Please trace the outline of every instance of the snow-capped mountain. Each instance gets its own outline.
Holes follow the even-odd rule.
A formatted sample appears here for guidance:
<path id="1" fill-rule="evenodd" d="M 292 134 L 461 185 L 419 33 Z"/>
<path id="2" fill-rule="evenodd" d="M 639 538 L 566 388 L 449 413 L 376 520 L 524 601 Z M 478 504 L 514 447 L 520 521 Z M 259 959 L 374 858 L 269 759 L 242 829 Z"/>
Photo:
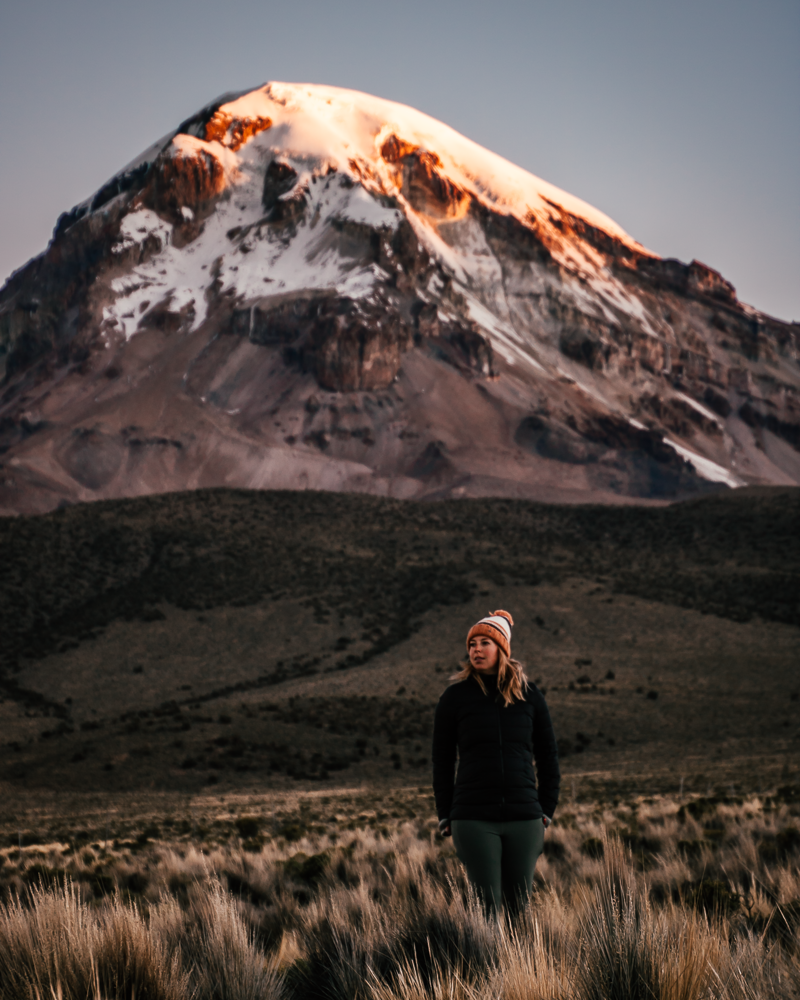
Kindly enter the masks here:
<path id="1" fill-rule="evenodd" d="M 354 490 L 404 497 L 501 495 L 553 500 L 668 498 L 728 485 L 800 483 L 800 327 L 770 318 L 738 302 L 733 287 L 705 264 L 665 260 L 643 247 L 602 213 L 409 107 L 337 88 L 274 83 L 216 101 L 145 152 L 86 201 L 59 219 L 49 248 L 10 278 L 0 295 L 0 511 L 48 510 L 60 502 L 216 485 Z"/>

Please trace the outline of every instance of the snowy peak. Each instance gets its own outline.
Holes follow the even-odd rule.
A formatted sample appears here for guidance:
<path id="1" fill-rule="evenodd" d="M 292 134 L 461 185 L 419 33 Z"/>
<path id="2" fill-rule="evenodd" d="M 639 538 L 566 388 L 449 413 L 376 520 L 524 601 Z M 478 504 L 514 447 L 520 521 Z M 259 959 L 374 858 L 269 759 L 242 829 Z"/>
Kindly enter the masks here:
<path id="1" fill-rule="evenodd" d="M 566 218 L 574 217 L 641 253 L 648 252 L 607 216 L 581 200 L 536 177 L 473 142 L 443 124 L 411 108 L 357 92 L 322 86 L 272 83 L 217 106 L 207 120 L 195 121 L 189 129 L 209 142 L 219 140 L 230 149 L 239 149 L 249 138 L 273 126 L 266 145 L 311 166 L 334 167 L 383 194 L 403 189 L 402 181 L 422 181 L 411 189 L 424 194 L 416 209 L 439 219 L 462 215 L 472 198 L 494 210 L 510 214 L 540 229 L 553 230 L 553 244 L 558 246 Z M 400 161 L 411 159 L 405 170 L 397 168 Z M 453 202 L 446 194 L 459 196 Z"/>
<path id="2" fill-rule="evenodd" d="M 270 84 L 224 106 L 224 111 L 235 116 L 261 114 L 271 116 L 277 127 L 286 127 L 287 137 L 281 144 L 336 159 L 339 170 L 360 159 L 370 165 L 382 179 L 388 178 L 384 164 L 397 162 L 400 153 L 399 142 L 404 145 L 402 156 L 420 150 L 429 153 L 431 165 L 437 168 L 459 188 L 496 209 L 511 212 L 521 219 L 531 212 L 547 212 L 547 203 L 556 203 L 569 213 L 580 217 L 618 239 L 639 246 L 609 218 L 589 205 L 523 170 L 466 138 L 447 126 L 411 108 L 356 92 L 328 87 Z"/>
<path id="3" fill-rule="evenodd" d="M 613 246 L 615 259 L 631 266 L 650 255 L 602 213 L 513 165 L 413 109 L 349 91 L 332 88 L 271 84 L 209 109 L 182 126 L 154 161 L 147 186 L 132 207 L 140 211 L 122 227 L 122 246 L 128 246 L 137 233 L 162 239 L 164 219 L 179 228 L 168 240 L 180 250 L 191 240 L 194 260 L 168 252 L 135 282 L 142 294 L 131 297 L 128 280 L 114 286 L 119 302 L 105 309 L 105 323 L 132 335 L 131 319 L 155 290 L 170 295 L 180 310 L 193 302 L 194 328 L 206 319 L 211 284 L 222 281 L 223 291 L 247 300 L 263 297 L 265 281 L 283 290 L 336 286 L 342 295 L 369 295 L 382 275 L 375 267 L 359 268 L 341 252 L 331 253 L 329 236 L 314 232 L 320 221 L 396 230 L 402 219 L 411 225 L 419 242 L 466 288 L 479 290 L 473 313 L 489 308 L 498 337 L 516 339 L 501 305 L 486 297 L 484 286 L 496 278 L 480 215 L 488 212 L 530 232 L 539 247 L 579 280 L 591 282 L 611 309 L 638 310 L 610 272 L 598 244 Z M 195 236 L 197 214 L 225 189 L 232 202 L 218 204 L 202 238 Z M 308 209 L 307 231 L 292 235 L 291 248 L 273 226 L 299 221 Z M 222 231 L 234 234 L 232 247 L 222 241 Z M 142 208 L 156 212 L 158 220 L 140 212 Z M 243 261 L 261 243 L 260 252 Z M 272 224 L 271 238 L 261 239 Z"/>

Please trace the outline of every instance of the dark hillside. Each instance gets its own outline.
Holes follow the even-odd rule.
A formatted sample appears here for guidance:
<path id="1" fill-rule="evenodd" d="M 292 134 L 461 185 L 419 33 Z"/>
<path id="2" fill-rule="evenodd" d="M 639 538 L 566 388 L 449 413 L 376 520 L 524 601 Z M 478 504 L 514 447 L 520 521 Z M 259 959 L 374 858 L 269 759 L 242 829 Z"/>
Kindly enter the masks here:
<path id="1" fill-rule="evenodd" d="M 79 641 L 115 620 L 153 617 L 158 603 L 199 610 L 291 597 L 307 600 L 320 620 L 344 611 L 359 618 L 371 640 L 360 661 L 387 649 L 406 635 L 424 609 L 467 601 L 479 580 L 532 584 L 571 575 L 604 577 L 614 590 L 746 622 L 754 615 L 777 622 L 800 624 L 800 490 L 765 489 L 724 494 L 662 508 L 591 506 L 567 507 L 508 500 L 468 500 L 420 504 L 344 494 L 211 490 L 75 506 L 46 516 L 0 520 L 0 621 L 3 667 L 12 672 L 20 659 L 42 657 L 66 641 Z"/>
<path id="2" fill-rule="evenodd" d="M 0 683 L 0 795 L 52 791 L 196 793 L 208 786 L 258 790 L 331 785 L 381 787 L 428 782 L 432 711 L 461 653 L 468 624 L 498 606 L 515 615 L 514 648 L 548 698 L 567 777 L 607 789 L 707 789 L 713 782 L 755 789 L 778 780 L 786 783 L 797 769 L 800 641 L 800 490 L 743 491 L 660 508 L 550 506 L 511 500 L 465 500 L 423 504 L 336 493 L 213 490 L 74 506 L 46 516 L 0 520 L 0 603 L 3 667 Z"/>

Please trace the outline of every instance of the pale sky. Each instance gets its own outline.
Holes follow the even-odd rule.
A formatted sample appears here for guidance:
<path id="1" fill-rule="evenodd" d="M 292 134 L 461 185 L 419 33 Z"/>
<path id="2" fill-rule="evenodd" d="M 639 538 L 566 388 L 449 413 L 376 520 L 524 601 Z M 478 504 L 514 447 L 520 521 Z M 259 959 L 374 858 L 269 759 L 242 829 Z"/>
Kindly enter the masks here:
<path id="1" fill-rule="evenodd" d="M 798 0 L 527 0 L 366 2 L 362 0 L 270 2 L 189 0 L 9 0 L 0 14 L 0 280 L 45 248 L 58 215 L 89 195 L 133 157 L 217 95 L 274 80 L 320 83 L 357 89 L 416 107 L 611 216 L 636 239 L 663 256 L 702 260 L 733 282 L 741 299 L 780 318 L 800 320 L 800 7 Z"/>

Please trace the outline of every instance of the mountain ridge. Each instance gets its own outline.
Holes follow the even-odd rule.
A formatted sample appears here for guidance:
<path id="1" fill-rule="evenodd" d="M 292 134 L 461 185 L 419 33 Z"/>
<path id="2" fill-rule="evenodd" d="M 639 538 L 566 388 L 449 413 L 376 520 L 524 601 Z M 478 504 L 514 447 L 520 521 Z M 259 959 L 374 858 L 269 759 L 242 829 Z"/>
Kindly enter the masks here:
<path id="1" fill-rule="evenodd" d="M 402 497 L 509 495 L 545 500 L 659 501 L 747 483 L 786 485 L 800 483 L 800 325 L 780 322 L 738 302 L 731 284 L 706 265 L 664 260 L 643 247 L 603 214 L 412 109 L 353 92 L 310 85 L 267 84 L 211 103 L 122 170 L 91 198 L 60 218 L 48 250 L 12 276 L 0 292 L 0 510 L 10 513 L 42 511 L 66 502 L 204 486 L 343 489 Z"/>

